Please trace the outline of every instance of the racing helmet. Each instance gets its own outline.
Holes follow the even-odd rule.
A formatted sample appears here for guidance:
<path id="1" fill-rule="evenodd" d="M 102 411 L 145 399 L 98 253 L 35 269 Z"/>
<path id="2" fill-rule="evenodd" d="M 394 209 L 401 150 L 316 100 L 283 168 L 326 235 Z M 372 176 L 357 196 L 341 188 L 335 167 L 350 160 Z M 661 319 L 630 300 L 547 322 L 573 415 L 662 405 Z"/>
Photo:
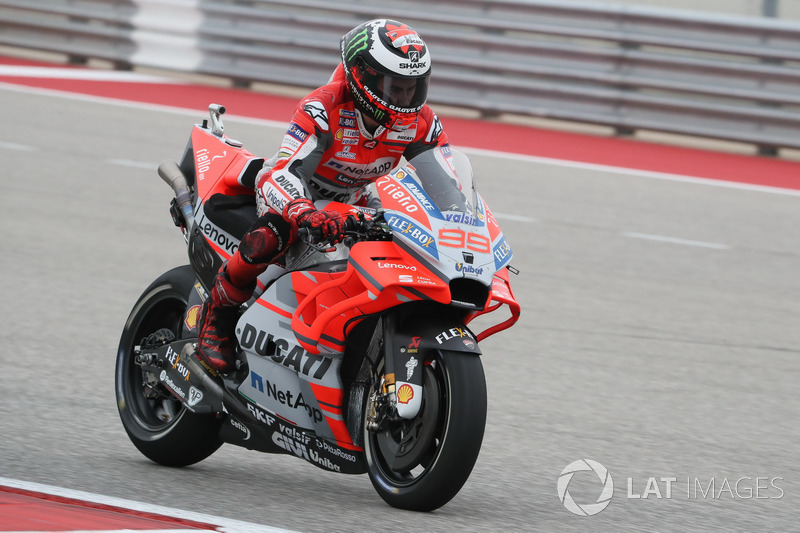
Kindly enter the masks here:
<path id="1" fill-rule="evenodd" d="M 417 32 L 402 22 L 388 19 L 377 19 L 360 24 L 341 38 L 342 61 L 348 86 L 357 109 L 382 126 L 397 131 L 405 130 L 414 123 L 427 98 L 428 85 L 431 68 L 430 54 L 426 45 Z"/>

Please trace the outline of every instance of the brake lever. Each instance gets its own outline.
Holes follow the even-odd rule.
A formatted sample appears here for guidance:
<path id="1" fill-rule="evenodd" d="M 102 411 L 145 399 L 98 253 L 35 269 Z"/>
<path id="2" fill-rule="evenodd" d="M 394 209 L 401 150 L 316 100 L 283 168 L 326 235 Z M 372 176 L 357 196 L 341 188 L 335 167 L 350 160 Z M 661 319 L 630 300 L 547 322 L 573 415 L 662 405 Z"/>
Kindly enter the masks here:
<path id="1" fill-rule="evenodd" d="M 316 244 L 311 244 L 311 246 L 315 251 L 325 253 L 330 253 L 336 251 L 336 247 L 331 245 L 326 242 Z"/>
<path id="2" fill-rule="evenodd" d="M 318 243 L 314 242 L 313 237 L 308 228 L 299 228 L 297 234 L 299 238 L 315 251 L 323 253 L 329 253 L 335 251 L 337 247 L 326 241 L 322 241 Z"/>

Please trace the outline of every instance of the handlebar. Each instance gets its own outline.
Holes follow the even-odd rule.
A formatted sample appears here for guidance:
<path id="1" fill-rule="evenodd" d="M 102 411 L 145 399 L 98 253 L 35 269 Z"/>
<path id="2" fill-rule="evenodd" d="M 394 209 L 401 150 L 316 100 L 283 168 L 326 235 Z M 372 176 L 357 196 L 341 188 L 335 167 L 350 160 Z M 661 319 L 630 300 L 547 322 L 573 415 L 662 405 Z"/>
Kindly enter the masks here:
<path id="1" fill-rule="evenodd" d="M 388 225 L 384 222 L 383 211 L 379 211 L 375 216 L 368 218 L 360 212 L 356 215 L 347 215 L 345 223 L 345 229 L 344 236 L 341 240 L 348 248 L 357 242 L 364 241 L 368 241 L 391 240 L 392 232 Z M 324 252 L 333 250 L 333 247 L 338 241 L 333 242 L 328 238 L 317 240 L 312 232 L 307 227 L 301 227 L 298 231 L 298 237 L 311 246 L 320 251 Z"/>

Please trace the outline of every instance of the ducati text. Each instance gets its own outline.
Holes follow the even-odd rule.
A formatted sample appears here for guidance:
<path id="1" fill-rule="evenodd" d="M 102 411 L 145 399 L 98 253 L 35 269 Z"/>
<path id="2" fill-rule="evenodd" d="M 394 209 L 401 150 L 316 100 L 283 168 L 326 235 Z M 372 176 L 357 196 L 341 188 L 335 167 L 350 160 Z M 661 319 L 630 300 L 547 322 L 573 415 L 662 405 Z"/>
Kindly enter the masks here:
<path id="1" fill-rule="evenodd" d="M 241 347 L 247 349 L 252 349 L 259 355 L 271 358 L 274 362 L 279 363 L 304 375 L 317 379 L 322 379 L 332 364 L 332 359 L 321 355 L 311 354 L 294 344 L 290 344 L 287 340 L 273 337 L 274 336 L 258 329 L 247 323 L 242 330 Z"/>

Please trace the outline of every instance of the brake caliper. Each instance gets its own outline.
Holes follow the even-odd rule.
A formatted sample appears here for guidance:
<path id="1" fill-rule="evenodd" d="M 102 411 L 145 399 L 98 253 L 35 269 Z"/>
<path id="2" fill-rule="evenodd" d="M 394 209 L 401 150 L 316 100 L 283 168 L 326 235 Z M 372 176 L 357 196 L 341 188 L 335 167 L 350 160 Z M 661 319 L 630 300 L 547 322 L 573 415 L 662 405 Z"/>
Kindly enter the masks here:
<path id="1" fill-rule="evenodd" d="M 398 419 L 395 390 L 395 383 L 392 375 L 388 376 L 384 375 L 378 385 L 368 399 L 367 406 L 366 426 L 369 431 L 378 431 L 387 420 L 394 420 Z"/>
<path id="2" fill-rule="evenodd" d="M 157 376 L 158 369 L 162 365 L 155 350 L 164 345 L 174 341 L 176 337 L 172 331 L 166 328 L 162 328 L 142 339 L 139 346 L 134 346 L 134 361 L 138 366 L 142 367 L 142 372 L 144 391 L 144 396 L 149 399 L 164 398 L 170 397 L 169 392 L 165 390 Z"/>

